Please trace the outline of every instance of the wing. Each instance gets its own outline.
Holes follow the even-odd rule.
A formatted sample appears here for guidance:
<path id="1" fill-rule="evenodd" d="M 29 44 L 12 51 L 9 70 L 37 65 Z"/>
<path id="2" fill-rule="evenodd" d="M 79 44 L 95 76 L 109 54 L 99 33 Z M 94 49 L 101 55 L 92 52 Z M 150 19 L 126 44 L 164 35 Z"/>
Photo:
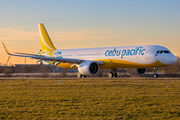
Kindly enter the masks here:
<path id="1" fill-rule="evenodd" d="M 2 42 L 3 45 L 7 54 L 12 56 L 25 57 L 26 57 L 34 59 L 43 60 L 51 61 L 55 61 L 60 63 L 61 62 L 68 63 L 79 64 L 86 61 L 93 61 L 91 60 L 83 60 L 77 59 L 65 58 L 51 57 L 46 56 L 42 55 L 31 54 L 25 53 L 21 53 L 15 52 L 17 53 L 12 54 L 8 51 L 4 43 Z M 96 63 L 100 65 L 104 64 L 103 61 L 95 61 Z"/>

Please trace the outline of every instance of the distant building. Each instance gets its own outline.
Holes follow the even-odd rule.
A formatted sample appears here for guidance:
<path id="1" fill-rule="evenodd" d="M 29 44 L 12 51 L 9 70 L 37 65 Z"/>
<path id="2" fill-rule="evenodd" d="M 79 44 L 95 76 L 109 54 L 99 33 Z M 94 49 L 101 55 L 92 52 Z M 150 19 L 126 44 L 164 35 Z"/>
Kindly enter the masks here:
<path id="1" fill-rule="evenodd" d="M 46 64 L 42 65 L 38 64 L 15 64 L 15 72 L 18 73 L 30 73 L 41 72 L 41 69 L 45 69 L 47 70 L 47 72 L 62 72 L 62 68 L 59 67 Z M 76 69 L 66 69 L 68 73 L 69 72 L 78 72 L 78 70 Z M 42 66 L 45 66 L 45 68 L 44 67 L 42 68 Z"/>

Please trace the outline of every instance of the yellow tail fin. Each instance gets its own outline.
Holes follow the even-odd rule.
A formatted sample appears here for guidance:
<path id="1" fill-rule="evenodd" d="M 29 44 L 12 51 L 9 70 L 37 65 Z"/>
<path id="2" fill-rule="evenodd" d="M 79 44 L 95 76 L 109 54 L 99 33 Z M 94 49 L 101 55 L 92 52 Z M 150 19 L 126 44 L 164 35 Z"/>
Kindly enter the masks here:
<path id="1" fill-rule="evenodd" d="M 40 42 L 41 46 L 41 50 L 42 52 L 53 51 L 56 49 L 53 44 L 43 24 L 44 23 L 40 23 L 39 25 L 38 23 L 39 30 Z"/>

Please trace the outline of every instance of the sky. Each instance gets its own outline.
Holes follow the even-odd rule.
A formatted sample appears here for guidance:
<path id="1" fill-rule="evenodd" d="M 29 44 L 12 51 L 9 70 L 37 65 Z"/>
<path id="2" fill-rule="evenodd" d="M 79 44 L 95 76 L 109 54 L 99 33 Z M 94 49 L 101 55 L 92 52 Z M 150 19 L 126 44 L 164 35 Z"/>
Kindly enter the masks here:
<path id="1" fill-rule="evenodd" d="M 176 56 L 180 56 L 180 0 L 110 0 L 0 0 L 0 43 L 4 42 L 9 51 L 13 53 L 14 52 L 37 53 L 40 48 L 40 43 L 38 29 L 38 23 L 44 23 L 45 26 L 54 45 L 57 49 L 82 48 L 99 47 L 124 46 L 153 44 L 165 46 L 171 50 Z M 8 57 L 4 50 L 2 43 L 0 46 L 0 62 L 5 63 Z M 24 58 L 15 57 L 11 57 L 10 62 L 14 64 L 24 64 Z M 31 59 L 27 59 L 25 63 L 34 64 L 35 60 Z"/>

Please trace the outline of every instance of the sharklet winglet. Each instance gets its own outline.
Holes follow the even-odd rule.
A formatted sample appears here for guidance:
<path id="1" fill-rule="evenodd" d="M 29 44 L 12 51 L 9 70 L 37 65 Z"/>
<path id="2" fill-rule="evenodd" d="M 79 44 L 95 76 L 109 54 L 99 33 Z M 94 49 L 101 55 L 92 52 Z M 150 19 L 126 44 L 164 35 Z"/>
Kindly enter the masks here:
<path id="1" fill-rule="evenodd" d="M 4 43 L 2 42 L 3 45 L 6 52 L 6 53 L 10 55 L 10 53 L 7 49 Z"/>

